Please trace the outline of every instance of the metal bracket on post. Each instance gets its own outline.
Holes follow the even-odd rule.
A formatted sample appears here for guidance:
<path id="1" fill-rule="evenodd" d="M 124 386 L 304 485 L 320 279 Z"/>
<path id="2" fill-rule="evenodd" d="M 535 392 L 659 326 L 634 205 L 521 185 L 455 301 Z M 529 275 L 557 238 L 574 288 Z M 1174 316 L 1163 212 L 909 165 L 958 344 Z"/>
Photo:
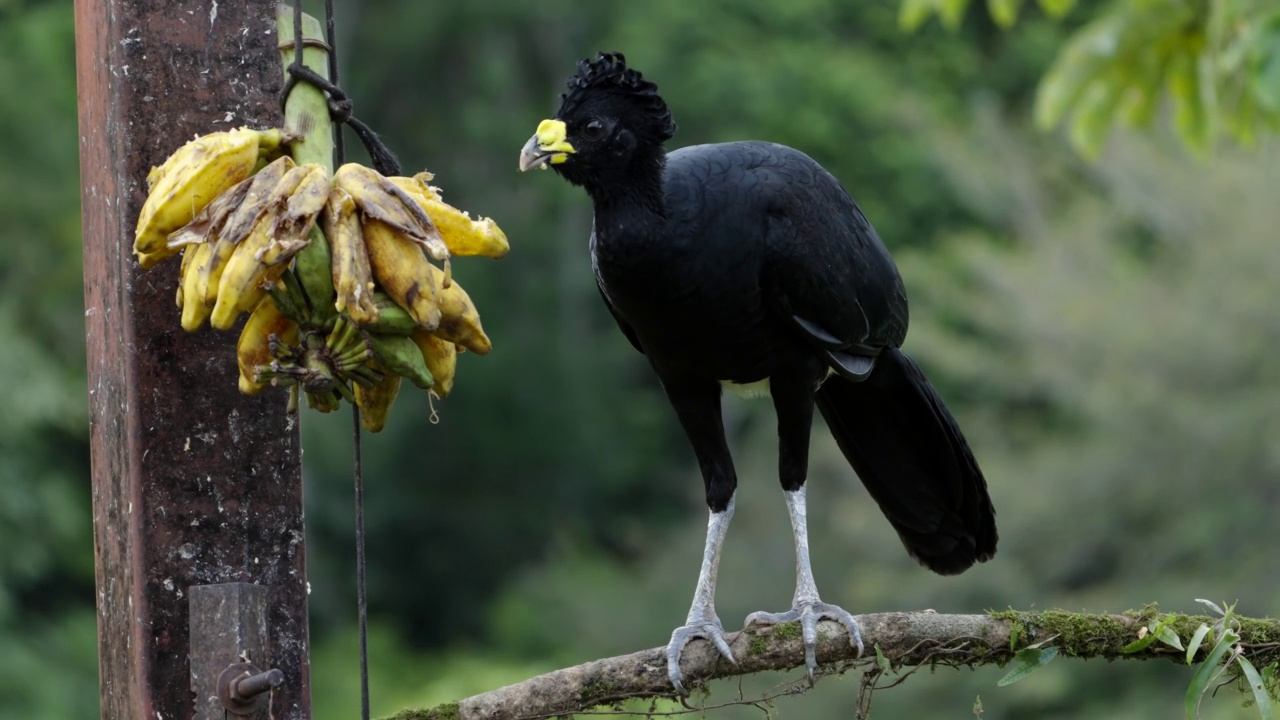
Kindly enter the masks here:
<path id="1" fill-rule="evenodd" d="M 253 720 L 269 720 L 271 690 L 281 685 L 285 679 L 282 671 L 269 668 L 269 636 L 267 624 L 267 587 L 248 583 L 223 583 L 190 587 L 189 607 L 191 687 L 195 695 L 195 720 L 224 720 L 228 713 Z"/>

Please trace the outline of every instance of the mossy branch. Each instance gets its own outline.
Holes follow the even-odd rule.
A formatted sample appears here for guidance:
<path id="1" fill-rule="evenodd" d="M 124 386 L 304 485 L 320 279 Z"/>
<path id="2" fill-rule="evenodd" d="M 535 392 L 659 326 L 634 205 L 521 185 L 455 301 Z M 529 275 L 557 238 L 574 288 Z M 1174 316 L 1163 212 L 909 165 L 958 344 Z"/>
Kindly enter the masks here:
<path id="1" fill-rule="evenodd" d="M 1099 615 L 1056 611 L 1006 611 L 980 615 L 948 615 L 929 612 L 858 615 L 867 654 L 858 659 L 841 625 L 824 620 L 819 627 L 820 676 L 853 670 L 881 673 L 874 650 L 877 646 L 894 671 L 921 665 L 1005 665 L 1018 650 L 1053 637 L 1045 645 L 1068 657 L 1145 660 L 1162 658 L 1185 663 L 1185 653 L 1158 642 L 1131 654 L 1123 651 L 1151 621 L 1171 620 L 1168 626 L 1185 642 L 1202 623 L 1212 626 L 1219 618 L 1160 613 L 1151 608 L 1118 615 Z M 635 698 L 672 697 L 662 647 L 596 661 L 544 674 L 510 686 L 432 708 L 404 710 L 387 720 L 532 720 L 566 715 Z M 793 623 L 770 628 L 753 628 L 727 636 L 738 664 L 726 663 L 705 640 L 690 643 L 680 664 L 686 678 L 700 682 L 759 672 L 792 670 L 804 664 L 798 626 Z M 1280 659 L 1280 620 L 1237 617 L 1244 655 L 1260 668 Z"/>

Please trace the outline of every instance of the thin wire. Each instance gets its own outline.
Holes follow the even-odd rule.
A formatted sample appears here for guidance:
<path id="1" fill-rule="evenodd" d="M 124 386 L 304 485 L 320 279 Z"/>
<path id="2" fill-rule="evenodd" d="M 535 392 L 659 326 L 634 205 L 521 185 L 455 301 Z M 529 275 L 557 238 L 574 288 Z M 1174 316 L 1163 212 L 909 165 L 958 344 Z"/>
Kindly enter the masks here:
<path id="1" fill-rule="evenodd" d="M 333 7 L 333 0 L 325 0 L 326 26 L 326 39 L 330 49 L 328 58 L 330 80 L 335 86 L 339 86 L 339 75 L 337 57 L 337 49 L 335 23 L 335 15 Z M 340 166 L 345 160 L 344 136 L 343 128 L 340 123 L 335 129 L 335 168 Z"/>
<path id="2" fill-rule="evenodd" d="M 353 429 L 355 514 L 356 526 L 357 577 L 361 686 L 362 720 L 370 720 L 370 702 L 367 643 L 367 606 L 363 490 L 363 484 L 361 456 L 361 429 L 359 407 L 352 405 Z"/>
<path id="3" fill-rule="evenodd" d="M 353 404 L 352 408 L 354 465 L 353 470 L 356 534 L 357 593 L 361 696 L 361 720 L 370 720 L 370 700 L 368 658 L 366 563 L 361 440 L 362 435 L 359 408 Z M 328 61 L 329 79 L 334 86 L 339 86 L 339 77 L 334 7 L 333 0 L 325 0 L 326 40 L 329 47 Z M 340 167 L 345 161 L 345 150 L 343 134 L 343 124 L 336 123 L 334 129 L 334 167 Z M 301 0 L 295 0 L 295 7 L 300 7 Z"/>

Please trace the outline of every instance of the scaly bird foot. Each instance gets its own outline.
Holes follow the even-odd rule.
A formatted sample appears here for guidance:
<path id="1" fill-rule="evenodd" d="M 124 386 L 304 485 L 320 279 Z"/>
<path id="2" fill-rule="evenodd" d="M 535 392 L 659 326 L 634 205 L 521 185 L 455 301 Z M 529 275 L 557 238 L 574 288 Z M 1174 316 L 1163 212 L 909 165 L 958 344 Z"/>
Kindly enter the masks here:
<path id="1" fill-rule="evenodd" d="M 705 639 L 713 643 L 722 656 L 730 662 L 736 665 L 736 661 L 724 636 L 724 631 L 718 618 L 714 617 L 700 621 L 694 620 L 674 630 L 666 650 L 669 678 L 676 692 L 681 696 L 687 696 L 688 692 L 683 686 L 679 663 L 680 657 L 686 645 L 692 640 L 698 638 Z"/>
<path id="2" fill-rule="evenodd" d="M 780 613 L 756 612 L 747 617 L 745 623 L 746 628 L 752 625 L 775 625 L 795 621 L 799 621 L 801 627 L 807 673 L 810 685 L 814 684 L 817 666 L 816 657 L 817 627 L 818 621 L 825 618 L 838 622 L 845 626 L 849 634 L 851 645 L 856 648 L 860 657 L 864 649 L 857 623 L 851 614 L 838 606 L 816 601 L 802 603 L 788 611 Z"/>

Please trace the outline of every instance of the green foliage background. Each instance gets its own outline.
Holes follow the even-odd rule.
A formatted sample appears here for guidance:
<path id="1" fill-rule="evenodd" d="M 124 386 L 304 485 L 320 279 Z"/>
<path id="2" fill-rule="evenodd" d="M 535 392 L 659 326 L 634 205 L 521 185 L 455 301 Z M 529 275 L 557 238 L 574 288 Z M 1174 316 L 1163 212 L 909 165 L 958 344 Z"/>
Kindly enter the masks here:
<path id="1" fill-rule="evenodd" d="M 1185 0 L 1063 3 L 955 2 L 858 3 L 817 0 L 404 3 L 348 0 L 338 4 L 344 79 L 362 118 L 380 130 L 410 169 L 430 168 L 455 204 L 497 218 L 513 241 L 507 260 L 458 262 L 455 272 L 479 303 L 497 350 L 488 357 L 463 356 L 457 393 L 438 405 L 439 425 L 420 396 L 405 396 L 385 433 L 366 438 L 374 712 L 453 699 L 569 663 L 661 644 L 688 607 L 704 519 L 696 468 L 642 359 L 630 349 L 598 303 L 585 248 L 591 213 L 586 196 L 549 175 L 518 176 L 514 157 L 538 120 L 554 111 L 560 84 L 578 57 L 617 48 L 660 86 L 680 125 L 677 144 L 761 137 L 801 147 L 841 177 L 897 255 L 913 301 L 908 347 L 943 390 L 985 467 L 999 511 L 1001 551 L 995 560 L 956 579 L 932 576 L 911 563 L 824 432 L 814 434 L 812 531 L 815 569 L 825 597 L 855 612 L 930 608 L 961 613 L 1008 606 L 1116 611 L 1159 600 L 1168 609 L 1191 610 L 1193 597 L 1239 600 L 1242 615 L 1280 614 L 1280 568 L 1271 531 L 1280 503 L 1280 314 L 1275 313 L 1280 150 L 1271 136 L 1280 89 L 1280 26 L 1271 3 Z M 0 0 L 0 88 L 23 88 L 0 106 L 0 371 L 9 381 L 0 433 L 0 718 L 96 718 L 97 696 L 81 281 L 72 7 L 67 2 Z M 1176 718 L 1188 667 L 1059 662 L 1013 687 L 995 688 L 1001 669 L 923 674 L 875 700 L 881 717 L 966 717 L 979 694 L 986 718 Z M 304 420 L 316 718 L 357 714 L 348 421 L 307 413 Z M 792 551 L 774 476 L 773 425 L 766 405 L 726 401 L 743 488 L 722 571 L 720 613 L 730 627 L 752 610 L 782 608 L 790 599 Z M 1142 44 L 1081 61 L 1085 37 L 1130 12 L 1180 17 L 1169 53 L 1192 52 L 1200 85 L 1187 89 L 1185 68 L 1141 85 Z M 776 718 L 848 717 L 857 684 L 847 677 L 777 704 Z M 1207 717 L 1246 717 L 1235 696 L 1219 694 Z M 1242 133 L 1242 98 L 1253 104 L 1252 132 Z M 759 710 L 729 709 L 714 717 L 755 717 Z M 737 684 L 713 687 L 713 699 L 733 697 Z M 783 680 L 755 677 L 745 693 Z"/>

